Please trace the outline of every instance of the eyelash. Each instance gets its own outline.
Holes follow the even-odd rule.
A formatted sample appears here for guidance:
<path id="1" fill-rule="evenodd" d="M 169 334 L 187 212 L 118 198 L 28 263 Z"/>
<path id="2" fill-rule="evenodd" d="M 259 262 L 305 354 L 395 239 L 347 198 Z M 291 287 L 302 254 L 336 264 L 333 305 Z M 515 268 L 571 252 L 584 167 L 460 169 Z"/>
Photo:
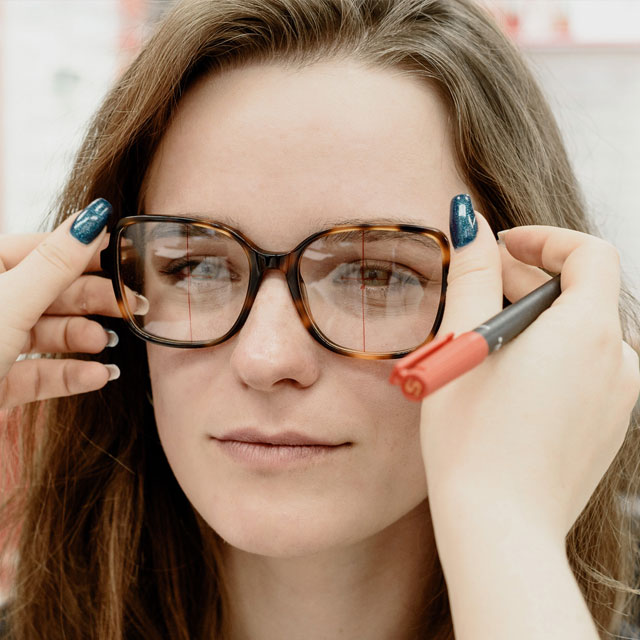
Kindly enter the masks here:
<path id="1" fill-rule="evenodd" d="M 403 270 L 397 269 L 390 271 L 388 263 L 368 262 L 364 265 L 356 266 L 355 263 L 345 263 L 338 268 L 343 272 L 334 277 L 333 282 L 337 283 L 344 282 L 350 271 L 359 274 L 353 278 L 355 285 L 364 286 L 372 294 L 383 296 L 389 295 L 393 290 L 404 285 L 417 286 L 425 286 L 429 280 L 414 273 L 410 274 Z M 185 268 L 189 268 L 191 273 L 206 260 L 206 257 L 199 259 L 192 257 L 175 260 L 159 269 L 160 273 L 177 281 L 183 281 L 189 275 L 179 276 L 180 272 Z M 395 281 L 381 285 L 370 284 L 370 280 L 361 276 L 366 271 L 381 271 L 390 274 L 388 279 L 394 279 Z M 237 282 L 242 279 L 229 270 L 227 271 L 231 276 L 230 281 Z"/>
<path id="2" fill-rule="evenodd" d="M 190 273 L 206 260 L 206 256 L 200 259 L 192 257 L 188 258 L 183 258 L 174 260 L 159 269 L 160 274 L 178 279 L 182 279 L 189 276 L 180 277 L 179 274 L 185 267 L 189 267 Z M 233 278 L 233 273 L 230 269 L 229 272 L 232 276 L 232 280 L 241 280 L 237 276 Z"/>
<path id="3" fill-rule="evenodd" d="M 400 281 L 385 286 L 386 289 L 408 284 L 413 285 L 427 283 L 426 279 L 416 274 L 410 274 L 403 270 L 393 270 L 390 277 L 398 279 Z M 390 273 L 387 263 L 382 263 L 368 262 L 364 265 L 355 267 L 361 276 L 353 279 L 363 284 L 362 273 L 367 271 L 376 270 L 382 271 Z M 354 263 L 344 265 L 345 269 L 354 265 Z M 381 287 L 369 285 L 371 288 L 382 289 Z"/>

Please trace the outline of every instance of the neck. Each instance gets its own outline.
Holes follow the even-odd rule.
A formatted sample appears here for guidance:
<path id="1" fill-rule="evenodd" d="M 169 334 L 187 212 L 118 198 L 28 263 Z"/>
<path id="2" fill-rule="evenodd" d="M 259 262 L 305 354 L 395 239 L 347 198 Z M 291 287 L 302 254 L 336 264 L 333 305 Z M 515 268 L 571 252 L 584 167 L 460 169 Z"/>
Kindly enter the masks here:
<path id="1" fill-rule="evenodd" d="M 431 638 L 436 636 L 436 624 L 446 593 L 436 549 L 426 501 L 397 522 L 371 537 L 348 546 L 326 550 L 304 557 L 267 557 L 249 553 L 224 544 L 223 558 L 230 604 L 230 640 L 273 640 L 292 639 L 317 640 L 331 638 L 346 640 L 417 640 L 428 631 Z"/>

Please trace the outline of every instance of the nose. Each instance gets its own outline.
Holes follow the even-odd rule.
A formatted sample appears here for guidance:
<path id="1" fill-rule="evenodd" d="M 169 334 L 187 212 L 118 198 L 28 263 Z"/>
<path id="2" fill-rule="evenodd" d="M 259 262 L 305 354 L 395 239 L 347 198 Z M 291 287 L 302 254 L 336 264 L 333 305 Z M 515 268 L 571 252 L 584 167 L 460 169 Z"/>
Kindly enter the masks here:
<path id="1" fill-rule="evenodd" d="M 323 347 L 316 342 L 305 328 L 296 310 L 283 273 L 276 271 L 270 271 L 265 274 L 246 322 L 238 334 L 231 339 L 233 346 L 230 363 L 235 375 L 247 386 L 260 391 L 272 391 L 287 382 L 303 388 L 312 385 L 319 376 L 321 351 Z"/>

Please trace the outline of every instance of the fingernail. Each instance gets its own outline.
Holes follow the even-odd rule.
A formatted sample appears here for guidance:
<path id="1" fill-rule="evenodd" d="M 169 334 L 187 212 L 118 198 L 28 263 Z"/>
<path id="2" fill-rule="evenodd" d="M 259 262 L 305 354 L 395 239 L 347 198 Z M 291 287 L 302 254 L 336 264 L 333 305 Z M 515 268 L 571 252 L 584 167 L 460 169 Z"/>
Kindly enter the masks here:
<path id="1" fill-rule="evenodd" d="M 109 371 L 110 375 L 109 376 L 108 381 L 111 381 L 119 378 L 120 376 L 120 370 L 118 366 L 113 364 L 106 364 L 105 366 Z"/>
<path id="2" fill-rule="evenodd" d="M 135 315 L 145 315 L 149 310 L 150 304 L 147 298 L 137 292 L 133 292 L 137 300 L 137 303 L 135 311 Z"/>
<path id="3" fill-rule="evenodd" d="M 99 198 L 90 203 L 75 220 L 70 230 L 71 235 L 84 244 L 88 245 L 97 237 L 105 226 L 112 210 L 111 204 L 103 198 Z"/>
<path id="4" fill-rule="evenodd" d="M 508 230 L 503 230 L 498 232 L 497 233 L 497 244 L 500 245 L 506 246 L 505 243 L 504 237 L 506 234 Z"/>
<path id="5" fill-rule="evenodd" d="M 107 332 L 108 337 L 108 341 L 106 347 L 115 347 L 119 342 L 119 337 L 115 331 L 109 329 L 105 329 L 106 334 Z"/>
<path id="6" fill-rule="evenodd" d="M 470 196 L 466 194 L 460 194 L 451 199 L 450 212 L 450 234 L 454 248 L 458 249 L 471 243 L 476 238 L 478 227 L 477 222 Z"/>
<path id="7" fill-rule="evenodd" d="M 105 236 L 98 250 L 99 251 L 101 251 L 109 247 L 110 238 L 108 234 L 105 234 Z"/>

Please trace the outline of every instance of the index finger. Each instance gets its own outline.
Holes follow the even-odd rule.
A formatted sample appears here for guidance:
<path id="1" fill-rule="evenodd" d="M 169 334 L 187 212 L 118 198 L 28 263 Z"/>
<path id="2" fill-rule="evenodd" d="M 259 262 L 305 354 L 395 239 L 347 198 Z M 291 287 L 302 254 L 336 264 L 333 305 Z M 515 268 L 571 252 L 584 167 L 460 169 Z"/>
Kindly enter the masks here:
<path id="1" fill-rule="evenodd" d="M 38 233 L 14 234 L 8 234 L 0 235 L 0 261 L 3 263 L 6 270 L 12 269 L 16 266 L 32 251 L 53 232 L 40 232 Z M 108 246 L 109 238 L 109 234 L 106 234 L 105 238 L 98 249 L 89 262 L 85 270 L 89 272 L 97 272 L 101 270 L 100 261 L 100 251 Z"/>
<path id="2" fill-rule="evenodd" d="M 542 268 L 554 273 L 561 273 L 562 299 L 566 301 L 577 295 L 592 303 L 594 309 L 609 307 L 617 312 L 620 289 L 620 254 L 614 246 L 598 237 L 582 232 L 558 227 L 538 225 L 513 227 L 501 235 L 510 254 L 522 262 Z"/>

